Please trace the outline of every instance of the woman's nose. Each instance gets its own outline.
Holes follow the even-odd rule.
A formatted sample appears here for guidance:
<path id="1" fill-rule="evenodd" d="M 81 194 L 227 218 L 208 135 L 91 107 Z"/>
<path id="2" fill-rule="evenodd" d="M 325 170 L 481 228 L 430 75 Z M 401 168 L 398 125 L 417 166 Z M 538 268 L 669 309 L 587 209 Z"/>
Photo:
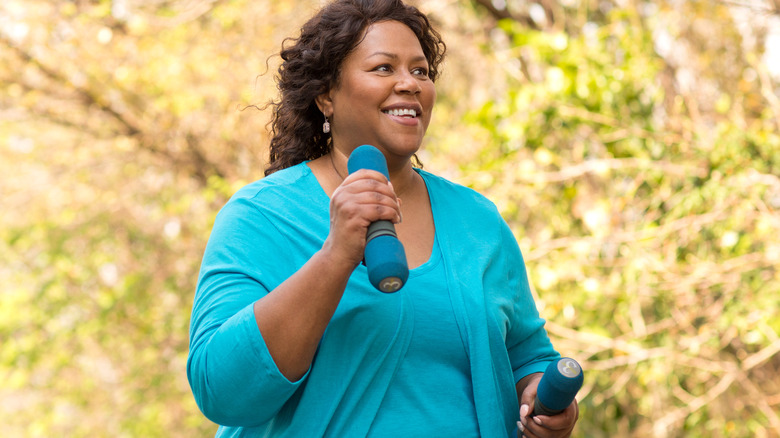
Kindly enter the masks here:
<path id="1" fill-rule="evenodd" d="M 407 93 L 416 94 L 421 92 L 421 87 L 418 81 L 411 72 L 406 72 L 404 73 L 400 73 L 397 81 L 395 85 L 395 91 L 401 93 Z"/>

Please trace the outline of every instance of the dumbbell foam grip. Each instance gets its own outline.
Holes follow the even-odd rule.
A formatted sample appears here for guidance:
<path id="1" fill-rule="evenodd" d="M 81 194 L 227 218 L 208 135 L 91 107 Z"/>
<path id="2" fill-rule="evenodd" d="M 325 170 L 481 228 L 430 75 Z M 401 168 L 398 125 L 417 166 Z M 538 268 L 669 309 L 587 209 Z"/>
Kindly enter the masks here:
<path id="1" fill-rule="evenodd" d="M 583 383 L 583 373 L 579 364 L 573 359 L 564 357 L 549 364 L 544 373 L 537 389 L 537 396 L 534 406 L 534 411 L 532 415 L 555 415 L 566 409 L 572 402 Z"/>
<path id="2" fill-rule="evenodd" d="M 390 221 L 383 220 L 374 222 L 368 227 L 367 242 L 364 252 L 364 262 L 367 268 L 369 280 L 374 287 L 383 292 L 389 293 L 398 291 L 406 282 L 409 274 L 408 265 L 403 246 L 398 239 L 394 226 Z M 389 181 L 389 173 L 384 155 L 375 147 L 368 145 L 362 145 L 354 150 L 348 159 L 348 170 L 350 174 L 362 169 L 374 170 L 384 174 Z"/>

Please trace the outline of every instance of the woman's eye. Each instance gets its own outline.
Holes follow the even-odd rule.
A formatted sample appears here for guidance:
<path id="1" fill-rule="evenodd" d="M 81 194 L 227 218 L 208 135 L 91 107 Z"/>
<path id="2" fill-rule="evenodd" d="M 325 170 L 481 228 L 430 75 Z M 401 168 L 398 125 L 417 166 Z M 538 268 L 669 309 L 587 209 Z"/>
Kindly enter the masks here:
<path id="1" fill-rule="evenodd" d="M 421 68 L 416 68 L 412 70 L 413 74 L 423 76 L 427 76 L 428 74 L 428 70 L 425 68 Z"/>
<path id="2" fill-rule="evenodd" d="M 387 72 L 391 71 L 391 67 L 388 65 L 382 65 L 375 67 L 375 71 L 383 72 Z"/>

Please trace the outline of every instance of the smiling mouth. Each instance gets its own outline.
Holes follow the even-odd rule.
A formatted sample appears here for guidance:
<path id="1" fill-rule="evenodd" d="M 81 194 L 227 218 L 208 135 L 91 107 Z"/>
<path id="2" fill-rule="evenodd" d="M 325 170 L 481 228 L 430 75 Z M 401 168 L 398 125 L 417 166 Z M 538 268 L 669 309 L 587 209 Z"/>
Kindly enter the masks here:
<path id="1" fill-rule="evenodd" d="M 393 109 L 389 110 L 383 111 L 383 113 L 393 116 L 403 117 L 416 118 L 417 116 L 417 111 L 413 109 Z"/>

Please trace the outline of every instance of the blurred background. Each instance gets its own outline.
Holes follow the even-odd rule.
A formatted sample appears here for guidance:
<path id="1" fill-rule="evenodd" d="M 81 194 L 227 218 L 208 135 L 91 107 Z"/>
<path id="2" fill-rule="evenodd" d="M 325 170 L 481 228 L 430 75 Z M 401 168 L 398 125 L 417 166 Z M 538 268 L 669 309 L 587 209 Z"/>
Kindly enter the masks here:
<path id="1" fill-rule="evenodd" d="M 437 106 L 421 158 L 426 169 L 478 190 L 493 200 L 513 229 L 526 258 L 530 278 L 551 337 L 561 353 L 578 359 L 586 370 L 576 437 L 779 437 L 780 428 L 780 0 L 421 0 L 412 2 L 428 13 L 449 44 Z M 319 1 L 256 0 L 4 0 L 0 6 L 0 418 L 4 437 L 209 437 L 217 428 L 198 412 L 185 377 L 189 316 L 201 256 L 217 211 L 237 188 L 262 176 L 267 159 L 267 103 L 276 96 L 274 79 L 280 45 L 321 5 Z"/>

